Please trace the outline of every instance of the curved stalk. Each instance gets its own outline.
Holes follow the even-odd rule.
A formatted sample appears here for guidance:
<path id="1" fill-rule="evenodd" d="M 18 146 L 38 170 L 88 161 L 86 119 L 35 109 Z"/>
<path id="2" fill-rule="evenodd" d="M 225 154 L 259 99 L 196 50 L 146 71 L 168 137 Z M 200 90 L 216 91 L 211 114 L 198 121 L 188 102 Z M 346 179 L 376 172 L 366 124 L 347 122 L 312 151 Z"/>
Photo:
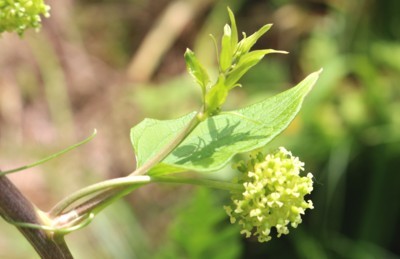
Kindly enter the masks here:
<path id="1" fill-rule="evenodd" d="M 50 217 L 55 217 L 59 215 L 71 205 L 75 202 L 83 198 L 100 191 L 108 190 L 112 188 L 123 187 L 128 185 L 131 186 L 137 184 L 149 183 L 152 179 L 148 176 L 142 176 L 128 177 L 117 178 L 105 181 L 91 185 L 79 190 L 76 192 L 68 196 L 55 205 L 48 213 Z"/>
<path id="2" fill-rule="evenodd" d="M 202 121 L 206 118 L 202 107 L 201 111 L 197 112 L 185 128 L 167 145 L 156 155 L 134 171 L 127 177 L 108 180 L 89 186 L 78 191 L 67 197 L 54 206 L 48 213 L 51 218 L 61 217 L 66 214 L 73 215 L 72 220 L 76 217 L 80 217 L 87 213 L 96 213 L 104 208 L 116 200 L 128 194 L 140 185 L 152 182 L 165 182 L 186 183 L 214 186 L 218 188 L 226 189 L 235 188 L 227 185 L 216 184 L 203 179 L 189 179 L 184 180 L 179 178 L 161 178 L 163 177 L 153 178 L 145 175 L 150 169 L 168 156 L 199 124 Z M 95 193 L 95 196 L 86 200 L 66 211 L 70 207 L 79 200 Z"/>
<path id="3" fill-rule="evenodd" d="M 238 192 L 243 190 L 243 186 L 239 184 L 228 182 L 205 179 L 174 177 L 150 177 L 149 182 L 145 183 L 139 183 L 136 181 L 130 180 L 125 183 L 129 185 L 131 181 L 136 183 L 135 185 L 128 187 L 119 186 L 121 187 L 108 190 L 83 203 L 76 207 L 72 210 L 67 213 L 71 213 L 80 217 L 86 213 L 92 213 L 96 214 L 104 208 L 118 199 L 130 193 L 141 185 L 151 183 L 161 183 L 184 184 L 189 184 L 203 186 L 225 190 L 232 191 L 238 191 Z M 126 178 L 137 177 L 137 176 L 130 176 Z"/>
<path id="4" fill-rule="evenodd" d="M 24 170 L 37 166 L 62 155 L 84 144 L 85 144 L 91 140 L 96 136 L 97 132 L 96 128 L 90 137 L 88 137 L 82 141 L 68 147 L 60 151 L 42 159 L 33 163 L 27 165 L 12 169 L 4 171 L 0 171 L 0 176 L 4 176 L 4 175 Z"/>
<path id="5" fill-rule="evenodd" d="M 151 181 L 155 183 L 164 183 L 183 184 L 187 184 L 203 186 L 213 188 L 230 191 L 242 191 L 244 187 L 240 184 L 222 181 L 213 180 L 200 178 L 175 177 L 153 177 L 152 176 Z"/>
<path id="6" fill-rule="evenodd" d="M 161 177 L 139 176 L 127 176 L 129 177 L 115 179 L 92 185 L 77 192 L 58 204 L 49 212 L 50 216 L 56 221 L 61 218 L 65 218 L 71 221 L 83 216 L 88 213 L 92 213 L 96 214 L 104 208 L 116 200 L 128 194 L 141 185 L 152 183 L 164 183 L 187 184 L 197 185 L 231 191 L 243 191 L 243 186 L 235 183 L 198 178 L 174 177 Z M 68 207 L 81 198 L 85 197 L 99 190 L 105 190 L 92 198 L 81 203 L 65 213 L 63 213 Z"/>

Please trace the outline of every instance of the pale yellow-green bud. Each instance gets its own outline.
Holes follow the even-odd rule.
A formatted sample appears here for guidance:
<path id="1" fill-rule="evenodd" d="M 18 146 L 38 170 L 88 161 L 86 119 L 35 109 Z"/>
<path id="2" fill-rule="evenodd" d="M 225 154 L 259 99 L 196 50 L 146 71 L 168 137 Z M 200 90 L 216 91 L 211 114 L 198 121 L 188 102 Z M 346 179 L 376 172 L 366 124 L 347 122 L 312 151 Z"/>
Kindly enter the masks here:
<path id="1" fill-rule="evenodd" d="M 258 237 L 259 242 L 265 242 L 270 240 L 271 228 L 275 228 L 278 236 L 289 233 L 288 224 L 295 228 L 302 222 L 301 215 L 304 214 L 306 209 L 313 209 L 312 200 L 305 201 L 304 196 L 311 193 L 313 189 L 312 173 L 309 173 L 305 176 L 300 176 L 300 171 L 304 170 L 304 163 L 284 148 L 282 146 L 276 153 L 270 154 L 265 157 L 259 152 L 251 154 L 251 158 L 247 163 L 242 162 L 235 166 L 239 170 L 243 173 L 238 182 L 243 185 L 243 192 L 236 192 L 232 193 L 232 205 L 224 207 L 230 218 L 231 223 L 238 223 L 242 228 L 241 233 L 248 237 L 253 235 Z"/>

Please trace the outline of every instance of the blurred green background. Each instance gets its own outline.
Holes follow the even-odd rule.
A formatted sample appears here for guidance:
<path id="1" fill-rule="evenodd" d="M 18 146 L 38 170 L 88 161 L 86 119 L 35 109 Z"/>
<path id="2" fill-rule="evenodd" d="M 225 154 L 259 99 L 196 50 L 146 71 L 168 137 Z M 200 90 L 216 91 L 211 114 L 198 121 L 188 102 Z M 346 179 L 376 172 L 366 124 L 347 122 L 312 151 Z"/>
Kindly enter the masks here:
<path id="1" fill-rule="evenodd" d="M 215 52 L 209 33 L 219 37 L 228 18 L 226 6 L 230 6 L 236 15 L 239 30 L 250 34 L 265 23 L 274 23 L 273 27 L 255 48 L 273 48 L 289 51 L 290 55 L 270 55 L 242 79 L 243 87 L 233 91 L 225 109 L 241 107 L 289 88 L 308 74 L 322 67 L 324 71 L 314 90 L 307 98 L 300 114 L 285 132 L 270 144 L 268 151 L 283 144 L 302 160 L 315 177 L 315 189 L 312 195 L 315 207 L 305 215 L 303 224 L 286 236 L 261 244 L 252 239 L 244 239 L 236 226 L 230 225 L 221 206 L 228 202 L 228 193 L 189 186 L 153 185 L 144 187 L 107 209 L 88 227 L 66 237 L 76 258 L 356 258 L 400 258 L 400 91 L 400 1 L 396 0 L 240 0 L 236 1 L 200 0 L 175 1 L 167 0 L 115 0 L 57 1 L 46 2 L 52 6 L 51 19 L 45 19 L 41 33 L 27 32 L 22 40 L 14 34 L 3 34 L 0 40 L 0 168 L 5 170 L 35 161 L 89 135 L 95 127 L 99 135 L 90 143 L 62 157 L 39 167 L 10 176 L 16 185 L 40 208 L 46 210 L 74 190 L 103 179 L 127 175 L 134 169 L 135 161 L 129 138 L 129 129 L 145 117 L 164 119 L 177 117 L 198 108 L 201 93 L 186 74 L 183 56 L 186 47 L 191 48 L 210 69 L 215 69 Z M 37 258 L 32 248 L 13 227 L 0 221 L 0 258 Z M 228 168 L 215 177 L 224 177 L 232 172 Z"/>

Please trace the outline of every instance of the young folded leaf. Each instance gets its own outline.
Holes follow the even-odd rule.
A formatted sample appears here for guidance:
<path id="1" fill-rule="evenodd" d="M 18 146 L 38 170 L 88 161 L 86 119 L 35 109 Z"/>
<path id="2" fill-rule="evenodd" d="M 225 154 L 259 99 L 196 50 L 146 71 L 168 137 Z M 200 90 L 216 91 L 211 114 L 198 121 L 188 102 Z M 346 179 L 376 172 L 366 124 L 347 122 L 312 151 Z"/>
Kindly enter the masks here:
<path id="1" fill-rule="evenodd" d="M 220 112 L 220 108 L 227 98 L 229 89 L 226 86 L 225 80 L 225 76 L 224 75 L 220 75 L 217 81 L 217 82 L 207 93 L 205 97 L 205 109 L 207 112 L 207 116 L 210 115 L 215 115 L 219 113 Z"/>
<path id="2" fill-rule="evenodd" d="M 231 24 L 231 45 L 233 50 L 235 50 L 238 43 L 238 33 L 235 18 L 233 13 L 229 7 L 228 8 L 228 12 Z"/>
<path id="3" fill-rule="evenodd" d="M 229 69 L 232 63 L 233 53 L 232 42 L 231 38 L 232 38 L 230 25 L 226 24 L 224 28 L 224 34 L 222 38 L 221 46 L 220 63 L 220 68 L 222 73 Z"/>
<path id="4" fill-rule="evenodd" d="M 261 36 L 265 34 L 272 26 L 272 24 L 266 24 L 257 31 L 250 36 L 248 37 L 247 38 L 245 33 L 243 33 L 244 38 L 238 43 L 237 48 L 235 51 L 235 57 L 236 59 L 240 59 L 242 55 L 248 53 L 253 46 Z"/>
<path id="5" fill-rule="evenodd" d="M 279 51 L 271 49 L 266 49 L 268 50 L 258 50 L 252 51 L 243 55 L 242 56 L 239 60 L 239 61 L 228 74 L 225 83 L 227 87 L 229 90 L 236 86 L 236 84 L 241 77 L 251 68 L 261 61 L 261 60 L 266 54 L 275 53 L 279 53 L 284 54 L 288 53 L 284 51 Z"/>
<path id="6" fill-rule="evenodd" d="M 201 87 L 203 96 L 205 96 L 206 90 L 206 88 L 210 81 L 209 76 L 207 71 L 201 64 L 195 55 L 194 52 L 189 49 L 187 49 L 184 55 L 185 60 L 187 69 L 189 73 L 195 80 L 197 84 Z"/>

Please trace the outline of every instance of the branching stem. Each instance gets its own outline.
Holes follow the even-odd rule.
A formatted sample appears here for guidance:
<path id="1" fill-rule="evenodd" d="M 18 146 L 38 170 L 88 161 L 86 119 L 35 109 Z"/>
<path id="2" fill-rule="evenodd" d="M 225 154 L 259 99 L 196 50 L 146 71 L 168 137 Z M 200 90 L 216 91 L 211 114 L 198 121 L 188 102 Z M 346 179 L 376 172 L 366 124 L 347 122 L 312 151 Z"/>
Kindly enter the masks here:
<path id="1" fill-rule="evenodd" d="M 56 205 L 50 210 L 49 215 L 52 218 L 59 216 L 74 203 L 81 199 L 94 194 L 96 195 L 71 209 L 75 212 L 78 210 L 80 216 L 84 213 L 94 211 L 98 211 L 107 206 L 113 201 L 126 195 L 142 184 L 146 184 L 151 182 L 152 178 L 148 176 L 144 176 L 150 169 L 168 156 L 199 124 L 199 123 L 205 119 L 203 113 L 198 111 L 183 130 L 177 134 L 175 138 L 168 144 L 157 154 L 139 167 L 127 177 L 108 180 L 84 188 L 70 195 Z"/>

